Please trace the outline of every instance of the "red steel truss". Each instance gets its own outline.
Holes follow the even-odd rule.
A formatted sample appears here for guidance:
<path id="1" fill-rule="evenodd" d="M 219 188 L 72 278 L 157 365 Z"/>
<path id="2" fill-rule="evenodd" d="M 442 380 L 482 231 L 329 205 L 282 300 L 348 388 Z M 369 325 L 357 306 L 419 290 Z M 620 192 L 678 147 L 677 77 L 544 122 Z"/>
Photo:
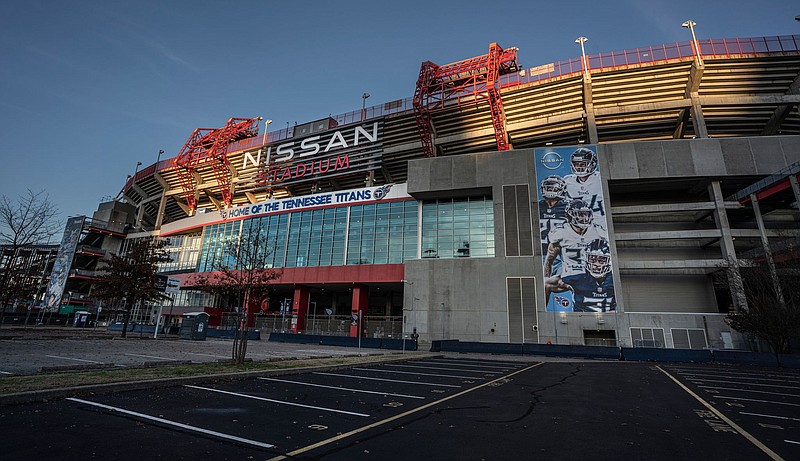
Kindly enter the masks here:
<path id="1" fill-rule="evenodd" d="M 507 150 L 511 148 L 507 134 L 502 101 L 497 83 L 499 76 L 518 71 L 517 54 L 518 49 L 513 47 L 504 50 L 495 42 L 489 45 L 489 53 L 484 55 L 440 66 L 428 61 L 422 63 L 413 100 L 415 118 L 422 143 L 423 152 L 427 158 L 436 155 L 432 140 L 433 130 L 431 114 L 448 106 L 447 101 L 469 97 L 477 99 L 484 97 L 488 99 L 498 150 Z"/>
<path id="2" fill-rule="evenodd" d="M 175 170 L 180 182 L 189 209 L 193 211 L 197 208 L 194 179 L 197 167 L 206 164 L 210 164 L 218 184 L 222 197 L 223 202 L 228 206 L 232 206 L 232 196 L 229 165 L 227 157 L 229 143 L 258 135 L 258 122 L 262 117 L 255 118 L 230 118 L 222 128 L 199 128 L 195 129 L 175 159 Z"/>

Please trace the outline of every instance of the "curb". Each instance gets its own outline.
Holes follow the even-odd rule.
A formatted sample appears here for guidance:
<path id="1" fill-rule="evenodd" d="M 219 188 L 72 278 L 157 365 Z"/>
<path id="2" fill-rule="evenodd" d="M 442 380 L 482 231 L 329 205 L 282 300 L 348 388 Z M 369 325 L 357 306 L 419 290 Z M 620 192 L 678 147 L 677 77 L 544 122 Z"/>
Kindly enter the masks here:
<path id="1" fill-rule="evenodd" d="M 229 373 L 193 376 L 189 377 L 165 378 L 140 381 L 129 381 L 114 383 L 96 384 L 55 389 L 32 391 L 0 395 L 0 407 L 5 406 L 37 402 L 44 402 L 55 399 L 96 394 L 104 394 L 128 391 L 172 387 L 190 384 L 195 384 L 211 382 L 234 381 L 260 377 L 283 376 L 311 372 L 340 370 L 360 365 L 399 362 L 424 359 L 442 356 L 439 354 L 415 354 L 414 356 L 404 357 L 397 357 L 367 356 L 367 358 L 375 357 L 375 360 L 354 364 L 321 365 L 271 370 L 248 371 Z"/>

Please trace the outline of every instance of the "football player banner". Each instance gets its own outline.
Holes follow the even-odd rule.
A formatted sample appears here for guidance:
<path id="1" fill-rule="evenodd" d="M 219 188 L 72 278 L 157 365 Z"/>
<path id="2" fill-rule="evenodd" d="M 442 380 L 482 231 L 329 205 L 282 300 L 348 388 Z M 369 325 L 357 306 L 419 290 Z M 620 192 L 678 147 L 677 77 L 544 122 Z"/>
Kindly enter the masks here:
<path id="1" fill-rule="evenodd" d="M 617 309 L 612 272 L 613 267 L 607 231 L 606 208 L 602 186 L 600 167 L 596 144 L 583 146 L 538 148 L 534 150 L 536 179 L 545 294 L 547 299 L 546 311 L 563 312 L 609 312 Z"/>

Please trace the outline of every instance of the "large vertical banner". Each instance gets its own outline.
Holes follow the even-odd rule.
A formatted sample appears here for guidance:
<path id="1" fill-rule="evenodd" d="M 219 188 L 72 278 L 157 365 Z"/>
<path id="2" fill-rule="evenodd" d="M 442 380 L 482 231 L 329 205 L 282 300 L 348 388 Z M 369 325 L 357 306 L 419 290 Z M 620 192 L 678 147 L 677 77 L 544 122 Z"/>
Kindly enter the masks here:
<path id="1" fill-rule="evenodd" d="M 55 310 L 60 307 L 60 303 L 64 290 L 71 266 L 72 260 L 79 242 L 82 229 L 85 217 L 73 217 L 68 219 L 59 249 L 53 268 L 45 300 L 45 307 L 49 310 Z"/>
<path id="2" fill-rule="evenodd" d="M 540 234 L 543 258 L 543 266 L 547 311 L 568 312 L 607 312 L 616 310 L 616 301 L 612 272 L 613 267 L 607 229 L 606 210 L 596 144 L 570 147 L 536 148 L 534 153 L 538 188 Z"/>

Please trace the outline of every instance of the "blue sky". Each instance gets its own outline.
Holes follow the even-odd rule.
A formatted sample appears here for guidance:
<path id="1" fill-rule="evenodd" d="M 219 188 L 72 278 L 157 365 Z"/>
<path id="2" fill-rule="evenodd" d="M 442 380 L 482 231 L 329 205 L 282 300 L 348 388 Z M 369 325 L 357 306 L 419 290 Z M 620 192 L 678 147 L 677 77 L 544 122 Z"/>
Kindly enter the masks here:
<path id="1" fill-rule="evenodd" d="M 587 54 L 689 40 L 689 32 L 679 25 L 689 17 L 698 23 L 696 30 L 699 39 L 800 34 L 799 5 L 788 0 L 736 1 L 508 1 L 355 1 L 321 2 L 250 1 L 62 1 L 6 0 L 0 9 L 0 195 L 14 197 L 28 189 L 47 191 L 61 211 L 61 218 L 82 214 L 91 215 L 103 196 L 115 196 L 139 160 L 146 166 L 154 162 L 161 148 L 174 158 L 194 128 L 222 126 L 229 117 L 262 117 L 274 120 L 272 130 L 361 108 L 361 93 L 370 92 L 369 105 L 412 96 L 421 61 L 443 64 L 486 53 L 489 42 L 519 47 L 518 60 L 525 68 L 580 56 L 577 36 L 587 36 Z"/>

